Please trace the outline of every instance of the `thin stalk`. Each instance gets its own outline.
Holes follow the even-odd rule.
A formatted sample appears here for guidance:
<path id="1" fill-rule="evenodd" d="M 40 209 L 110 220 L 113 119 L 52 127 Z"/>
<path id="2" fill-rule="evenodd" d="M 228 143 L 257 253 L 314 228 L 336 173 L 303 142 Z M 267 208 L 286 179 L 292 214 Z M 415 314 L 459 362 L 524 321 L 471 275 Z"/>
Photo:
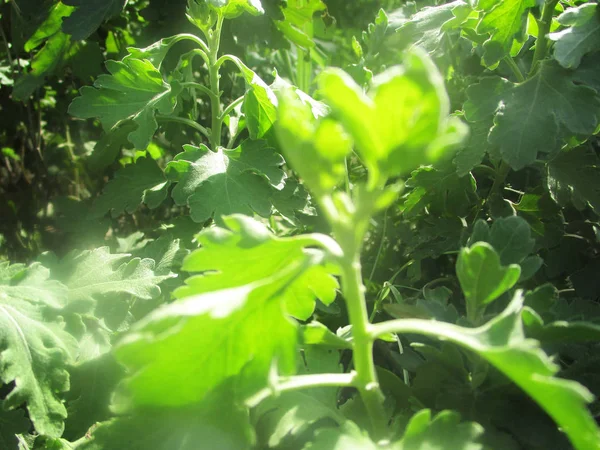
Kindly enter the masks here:
<path id="1" fill-rule="evenodd" d="M 212 118 L 211 129 L 210 142 L 212 150 L 216 151 L 221 144 L 222 125 L 223 123 L 222 114 L 221 95 L 219 83 L 220 76 L 219 71 L 218 57 L 221 35 L 221 31 L 223 23 L 223 16 L 219 14 L 215 28 L 211 30 L 209 42 L 209 50 L 208 54 L 209 64 L 210 89 L 215 97 L 211 97 L 211 114 Z"/>
<path id="2" fill-rule="evenodd" d="M 193 120 L 181 117 L 157 114 L 155 119 L 167 122 L 176 122 L 184 124 L 193 128 L 204 136 L 210 140 L 210 134 L 208 130 L 203 126 Z"/>
<path id="3" fill-rule="evenodd" d="M 180 84 L 182 85 L 180 86 L 187 88 L 192 88 L 196 90 L 200 91 L 208 95 L 211 100 L 212 101 L 215 97 L 214 93 L 210 89 L 203 85 L 199 83 L 193 82 L 185 82 Z"/>
<path id="4" fill-rule="evenodd" d="M 221 114 L 221 120 L 224 120 L 225 117 L 241 103 L 243 102 L 245 96 L 241 96 L 233 101 L 225 108 Z"/>
<path id="5" fill-rule="evenodd" d="M 488 195 L 488 200 L 492 194 L 500 192 L 501 186 L 504 182 L 507 176 L 510 171 L 510 166 L 502 160 L 496 172 L 496 176 L 493 183 L 489 194 Z"/>
<path id="6" fill-rule="evenodd" d="M 517 79 L 518 82 L 521 83 L 525 81 L 525 78 L 522 72 L 512 57 L 510 55 L 506 57 L 505 56 L 504 60 L 507 64 Z"/>
<path id="7" fill-rule="evenodd" d="M 258 405 L 263 401 L 270 397 L 275 396 L 282 392 L 293 391 L 307 388 L 324 387 L 351 387 L 355 385 L 356 373 L 354 372 L 340 374 L 334 373 L 303 375 L 299 375 L 281 379 L 274 383 L 274 386 L 263 389 L 252 396 L 245 402 L 248 407 L 254 407 Z"/>
<path id="8" fill-rule="evenodd" d="M 549 41 L 547 37 L 548 33 L 549 33 L 555 8 L 559 0 L 546 0 L 542 12 L 541 18 L 537 20 L 538 28 L 538 34 L 533 59 L 528 77 L 531 78 L 537 71 L 540 63 L 546 56 L 549 45 Z"/>

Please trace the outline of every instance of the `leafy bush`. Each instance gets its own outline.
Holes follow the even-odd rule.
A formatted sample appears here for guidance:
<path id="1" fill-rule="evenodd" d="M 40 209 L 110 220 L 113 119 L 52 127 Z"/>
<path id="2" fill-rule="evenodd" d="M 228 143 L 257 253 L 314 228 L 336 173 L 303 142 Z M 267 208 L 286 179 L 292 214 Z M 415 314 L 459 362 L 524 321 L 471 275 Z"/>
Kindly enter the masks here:
<path id="1" fill-rule="evenodd" d="M 596 280 L 599 247 L 600 16 L 597 3 L 545 1 L 406 3 L 362 1 L 350 6 L 318 0 L 60 1 L 15 0 L 2 6 L 4 48 L 0 74 L 3 120 L 0 212 L 4 217 L 0 232 L 0 437 L 1 449 L 396 449 L 598 449 L 600 286 Z M 384 6 L 364 32 L 356 13 Z"/>

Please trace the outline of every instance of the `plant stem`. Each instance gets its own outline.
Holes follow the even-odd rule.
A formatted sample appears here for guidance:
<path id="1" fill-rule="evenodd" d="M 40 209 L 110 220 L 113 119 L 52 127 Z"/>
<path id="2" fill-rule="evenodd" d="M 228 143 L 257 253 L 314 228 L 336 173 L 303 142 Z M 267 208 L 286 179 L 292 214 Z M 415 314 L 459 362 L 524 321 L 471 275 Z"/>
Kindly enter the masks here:
<path id="1" fill-rule="evenodd" d="M 219 15 L 214 29 L 210 33 L 208 47 L 209 45 L 209 51 L 208 55 L 209 65 L 210 89 L 214 95 L 211 98 L 211 117 L 212 115 L 210 142 L 212 151 L 216 151 L 221 144 L 221 133 L 223 121 L 221 116 L 222 112 L 222 107 L 220 99 L 221 95 L 219 84 L 219 66 L 217 63 L 220 44 L 221 32 L 223 21 L 223 16 Z"/>
<path id="2" fill-rule="evenodd" d="M 350 254 L 346 253 L 341 263 L 342 275 L 342 291 L 346 302 L 353 335 L 353 360 L 356 373 L 356 388 L 358 389 L 373 426 L 373 439 L 378 440 L 385 436 L 387 425 L 387 419 L 383 406 L 384 396 L 379 386 L 372 354 L 374 338 L 371 337 L 370 326 L 364 293 L 365 289 L 362 280 L 360 257 L 359 251 Z M 347 251 L 347 247 L 342 243 L 342 249 Z"/>
<path id="3" fill-rule="evenodd" d="M 559 0 L 546 0 L 545 2 L 540 20 L 537 20 L 538 28 L 538 35 L 536 41 L 536 46 L 533 59 L 528 77 L 531 78 L 536 72 L 538 70 L 539 64 L 546 56 L 548 48 L 549 42 L 547 35 L 549 33 L 555 8 Z"/>
<path id="4" fill-rule="evenodd" d="M 190 119 L 185 118 L 181 117 L 157 114 L 155 119 L 167 122 L 176 122 L 184 124 L 193 128 L 199 132 L 208 139 L 210 139 L 210 133 L 205 127 L 198 123 Z"/>
<path id="5" fill-rule="evenodd" d="M 306 388 L 323 387 L 350 387 L 355 384 L 356 372 L 342 373 L 343 374 L 333 373 L 304 375 L 300 375 L 283 378 L 274 383 L 274 386 L 263 389 L 252 396 L 245 402 L 248 407 L 254 407 L 271 396 L 275 396 L 281 392 L 298 390 Z"/>
<path id="6" fill-rule="evenodd" d="M 504 60 L 507 64 L 517 79 L 518 82 L 521 83 L 525 81 L 525 78 L 523 74 L 518 66 L 514 60 L 509 54 L 508 56 L 504 58 Z"/>
<path id="7" fill-rule="evenodd" d="M 239 97 L 233 101 L 225 108 L 221 114 L 221 120 L 222 120 L 238 105 L 243 102 L 244 98 L 244 96 L 240 96 L 242 97 Z"/>
<path id="8" fill-rule="evenodd" d="M 208 95 L 211 100 L 216 99 L 216 98 L 214 94 L 210 89 L 203 85 L 199 83 L 193 82 L 185 82 L 180 84 L 182 87 L 191 88 L 198 90 Z"/>

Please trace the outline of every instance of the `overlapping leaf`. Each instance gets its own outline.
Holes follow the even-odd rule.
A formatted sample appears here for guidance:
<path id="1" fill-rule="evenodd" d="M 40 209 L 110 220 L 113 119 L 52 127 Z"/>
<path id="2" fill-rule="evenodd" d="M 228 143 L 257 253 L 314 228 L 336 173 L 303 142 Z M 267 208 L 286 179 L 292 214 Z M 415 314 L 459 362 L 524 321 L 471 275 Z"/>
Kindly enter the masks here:
<path id="1" fill-rule="evenodd" d="M 151 209 L 158 207 L 166 198 L 169 184 L 163 172 L 152 158 L 140 158 L 135 162 L 118 171 L 113 179 L 106 185 L 101 196 L 95 201 L 94 209 L 98 215 L 104 215 L 109 210 L 114 218 L 126 212 L 131 215 L 143 202 Z"/>
<path id="2" fill-rule="evenodd" d="M 272 234 L 260 223 L 245 216 L 238 215 L 224 218 L 223 220 L 228 229 L 218 228 L 207 230 L 198 235 L 197 239 L 201 247 L 186 258 L 182 268 L 189 272 L 202 272 L 186 280 L 186 286 L 180 288 L 174 293 L 178 297 L 182 297 L 235 287 L 265 279 L 299 259 L 305 258 L 307 254 L 319 251 L 306 248 L 316 244 L 309 239 L 297 238 L 278 238 Z M 282 295 L 288 313 L 301 320 L 307 320 L 314 311 L 316 298 L 327 305 L 334 301 L 338 284 L 332 273 L 332 267 L 312 266 L 291 282 Z"/>
<path id="3" fill-rule="evenodd" d="M 572 73 L 551 62 L 545 62 L 534 76 L 523 83 L 514 84 L 498 79 L 485 79 L 479 83 L 470 87 L 467 92 L 469 100 L 465 105 L 466 118 L 470 121 L 480 121 L 495 113 L 494 124 L 488 137 L 489 142 L 499 148 L 503 157 L 515 171 L 535 162 L 539 152 L 550 154 L 557 152 L 562 144 L 562 140 L 573 135 L 590 135 L 595 131 L 600 119 L 600 99 L 594 90 L 586 86 L 576 84 Z"/>
<path id="4" fill-rule="evenodd" d="M 555 377 L 559 368 L 539 347 L 539 343 L 525 337 L 521 315 L 523 300 L 522 294 L 517 292 L 510 304 L 504 311 L 486 324 L 478 328 L 468 329 L 444 323 L 418 320 L 408 320 L 398 323 L 397 331 L 414 332 L 443 338 L 474 351 L 493 365 L 516 384 L 538 403 L 562 429 L 566 434 L 575 448 L 579 450 L 600 448 L 600 431 L 586 406 L 593 398 L 590 392 L 579 383 Z"/>
<path id="5" fill-rule="evenodd" d="M 129 140 L 139 149 L 146 149 L 158 127 L 155 116 L 157 111 L 163 114 L 168 114 L 173 112 L 176 102 L 177 89 L 173 87 L 163 80 L 161 73 L 154 67 L 150 61 L 131 58 L 126 58 L 122 61 L 107 61 L 106 66 L 110 74 L 106 74 L 99 76 L 92 87 L 85 87 L 80 90 L 81 95 L 72 102 L 69 108 L 69 113 L 80 118 L 99 118 L 105 130 L 110 130 L 116 125 L 127 120 L 132 120 L 138 125 L 137 129 L 129 134 Z"/>
<path id="6" fill-rule="evenodd" d="M 580 63 L 583 56 L 589 52 L 593 52 L 600 49 L 600 18 L 598 12 L 598 5 L 594 3 L 586 3 L 576 7 L 570 8 L 561 14 L 557 19 L 560 24 L 567 27 L 560 31 L 549 34 L 549 38 L 555 42 L 554 49 L 554 57 L 563 67 L 570 68 L 576 68 Z"/>
<path id="7" fill-rule="evenodd" d="M 121 12 L 126 4 L 127 0 L 66 0 L 61 3 L 77 8 L 71 15 L 63 20 L 62 28 L 64 32 L 71 35 L 73 40 L 80 40 L 87 39 L 104 21 Z"/>
<path id="8" fill-rule="evenodd" d="M 307 267 L 307 257 L 300 257 L 274 276 L 257 282 L 185 298 L 158 309 L 134 326 L 129 334 L 117 344 L 114 351 L 117 359 L 129 369 L 131 375 L 123 382 L 115 401 L 118 410 L 127 410 L 133 406 L 181 406 L 194 404 L 202 400 L 208 393 L 232 377 L 238 395 L 244 397 L 266 386 L 269 372 L 275 363 L 282 374 L 290 374 L 295 368 L 297 331 L 293 323 L 286 318 L 282 298 L 288 287 Z"/>
<path id="9" fill-rule="evenodd" d="M 15 383 L 0 406 L 5 409 L 13 409 L 25 404 L 34 427 L 39 433 L 59 437 L 62 433 L 67 412 L 60 397 L 61 393 L 69 389 L 69 379 L 66 367 L 72 359 L 76 343 L 72 336 L 65 332 L 61 323 L 49 320 L 44 314 L 45 307 L 53 308 L 65 302 L 66 289 L 58 283 L 48 280 L 48 271 L 36 264 L 27 269 L 20 265 L 10 266 L 6 263 L 0 263 L 0 380 L 5 384 Z"/>
<path id="10" fill-rule="evenodd" d="M 192 219 L 197 222 L 202 222 L 212 217 L 218 220 L 224 215 L 239 213 L 250 215 L 254 213 L 267 217 L 273 208 L 269 199 L 273 188 L 283 189 L 284 174 L 280 167 L 283 163 L 283 158 L 266 145 L 264 141 L 246 141 L 234 150 L 221 148 L 214 152 L 205 147 L 184 146 L 184 152 L 176 156 L 166 169 L 167 176 L 178 183 L 171 194 L 178 205 L 189 205 Z"/>
<path id="11" fill-rule="evenodd" d="M 485 51 L 484 56 L 484 62 L 489 67 L 493 66 L 510 53 L 511 48 L 515 39 L 523 40 L 521 35 L 525 30 L 527 14 L 528 10 L 536 6 L 536 0 L 507 0 L 500 2 L 493 0 L 480 0 L 477 5 L 478 9 L 482 10 L 482 17 L 477 27 L 477 32 L 481 34 L 490 34 L 489 38 L 483 45 Z"/>
<path id="12" fill-rule="evenodd" d="M 397 444 L 397 450 L 424 450 L 432 448 L 450 448 L 458 450 L 483 450 L 484 446 L 479 441 L 485 430 L 478 423 L 468 422 L 461 423 L 459 414 L 452 411 L 443 411 L 432 418 L 430 410 L 424 409 L 415 414 L 408 423 L 402 439 Z"/>
<path id="13" fill-rule="evenodd" d="M 403 65 L 393 67 L 376 77 L 373 82 L 373 90 L 366 96 L 362 90 L 346 73 L 338 70 L 326 70 L 320 77 L 320 90 L 333 113 L 354 140 L 358 153 L 369 170 L 390 176 L 403 174 L 421 164 L 430 163 L 438 159 L 450 148 L 460 143 L 467 132 L 462 123 L 449 119 L 449 104 L 442 78 L 431 60 L 423 52 L 415 50 L 405 56 Z"/>
<path id="14" fill-rule="evenodd" d="M 160 293 L 159 283 L 170 277 L 170 275 L 156 275 L 154 271 L 155 263 L 152 259 L 131 258 L 126 254 L 111 254 L 108 247 L 101 247 L 94 250 L 88 250 L 81 252 L 73 251 L 60 260 L 48 255 L 43 262 L 50 268 L 53 278 L 60 280 L 69 289 L 68 296 L 70 302 L 77 301 L 95 302 L 101 295 L 120 293 L 126 293 L 142 299 L 151 299 Z"/>

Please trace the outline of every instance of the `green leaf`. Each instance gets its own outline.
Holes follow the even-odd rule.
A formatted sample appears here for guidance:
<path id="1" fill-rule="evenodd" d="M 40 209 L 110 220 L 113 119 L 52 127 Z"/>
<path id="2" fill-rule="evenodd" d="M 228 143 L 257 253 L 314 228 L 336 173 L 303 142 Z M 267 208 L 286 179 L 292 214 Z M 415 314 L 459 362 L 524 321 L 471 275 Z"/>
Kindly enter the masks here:
<path id="1" fill-rule="evenodd" d="M 307 444 L 303 450 L 385 450 L 383 449 L 397 450 L 397 448 L 388 446 L 383 447 L 379 446 L 372 441 L 364 431 L 363 431 L 351 421 L 346 421 L 342 427 L 338 428 L 322 428 L 317 431 L 315 439 Z"/>
<path id="2" fill-rule="evenodd" d="M 451 167 L 439 170 L 431 167 L 423 167 L 412 172 L 406 183 L 407 187 L 411 189 L 404 199 L 401 207 L 406 217 L 412 217 L 423 212 L 427 208 L 428 212 L 437 216 L 456 217 L 466 217 L 478 202 L 476 179 L 470 175 L 459 177 L 455 170 Z"/>
<path id="3" fill-rule="evenodd" d="M 103 135 L 96 143 L 92 152 L 87 161 L 87 166 L 93 173 L 98 173 L 103 171 L 114 163 L 123 147 L 132 147 L 127 138 L 129 134 L 135 130 L 137 125 L 132 121 L 126 121 L 121 125 L 114 128 Z"/>
<path id="4" fill-rule="evenodd" d="M 224 397 L 216 404 L 180 408 L 150 409 L 139 411 L 130 416 L 121 417 L 101 424 L 90 432 L 90 436 L 77 446 L 77 450 L 106 450 L 110 449 L 149 450 L 227 450 L 252 448 L 252 438 L 247 413 L 233 406 L 230 398 Z"/>
<path id="5" fill-rule="evenodd" d="M 569 8 L 557 18 L 558 22 L 562 25 L 568 27 L 560 31 L 548 34 L 548 38 L 555 41 L 554 50 L 554 57 L 564 68 L 574 68 L 578 67 L 583 56 L 600 48 L 600 18 L 598 12 L 598 6 L 594 3 L 586 3 L 577 7 Z"/>
<path id="6" fill-rule="evenodd" d="M 89 428 L 97 422 L 107 420 L 113 416 L 110 407 L 112 394 L 118 383 L 124 375 L 123 367 L 119 366 L 109 352 L 99 357 L 73 366 L 70 370 L 70 379 L 71 383 L 70 390 L 66 397 L 68 408 L 68 416 L 66 424 L 64 437 L 73 441 L 85 435 Z"/>
<path id="7" fill-rule="evenodd" d="M 155 262 L 150 259 L 131 258 L 126 254 L 111 254 L 108 246 L 80 252 L 72 251 L 61 260 L 52 260 L 49 254 L 44 262 L 50 268 L 52 276 L 60 281 L 69 288 L 69 302 L 82 301 L 93 302 L 102 295 L 120 293 L 126 293 L 141 299 L 150 299 L 156 297 L 160 292 L 159 283 L 170 277 L 166 275 L 158 275 L 154 273 Z"/>
<path id="8" fill-rule="evenodd" d="M 339 124 L 328 118 L 322 119 L 315 118 L 312 106 L 298 92 L 291 89 L 285 89 L 279 93 L 279 119 L 276 126 L 277 136 L 288 160 L 292 166 L 300 175 L 308 187 L 318 195 L 329 193 L 343 180 L 346 175 L 345 157 L 351 152 L 352 141 Z"/>
<path id="9" fill-rule="evenodd" d="M 190 22 L 206 33 L 216 23 L 217 15 L 214 9 L 204 0 L 188 0 L 186 11 L 186 16 Z"/>
<path id="10" fill-rule="evenodd" d="M 18 444 L 18 438 L 14 435 L 19 434 L 26 433 L 30 427 L 30 422 L 25 416 L 25 411 L 17 409 L 18 410 L 7 411 L 1 408 L 0 409 L 0 447 L 9 450 L 16 449 Z"/>
<path id="11" fill-rule="evenodd" d="M 485 49 L 483 60 L 487 67 L 491 67 L 498 63 L 501 59 L 510 54 L 511 48 L 515 39 L 522 41 L 526 23 L 528 10 L 536 6 L 536 0 L 507 0 L 500 2 L 493 0 L 479 0 L 477 7 L 482 11 L 481 19 L 477 26 L 477 33 L 482 34 L 490 34 L 489 39 L 484 42 L 483 47 Z"/>
<path id="12" fill-rule="evenodd" d="M 247 12 L 255 16 L 260 15 L 264 13 L 260 0 L 205 0 L 227 19 L 232 19 L 237 17 L 246 12 Z"/>
<path id="13" fill-rule="evenodd" d="M 282 189 L 285 175 L 280 166 L 284 163 L 283 158 L 263 141 L 246 141 L 233 150 L 219 148 L 215 153 L 205 146 L 197 147 L 189 145 L 184 146 L 184 152 L 179 154 L 167 165 L 166 172 L 169 178 L 178 182 L 172 192 L 173 198 L 178 205 L 188 205 L 193 221 L 203 222 L 212 217 L 219 221 L 222 216 L 237 213 L 251 215 L 255 212 L 266 218 L 271 212 L 272 206 L 269 200 L 272 188 Z"/>
<path id="14" fill-rule="evenodd" d="M 109 211 L 114 218 L 124 213 L 132 214 L 143 203 L 151 209 L 157 208 L 166 199 L 169 184 L 163 172 L 152 158 L 142 158 L 118 171 L 115 176 L 105 187 L 100 197 L 96 199 L 93 209 L 98 216 L 102 216 Z"/>
<path id="15" fill-rule="evenodd" d="M 550 192 L 555 200 L 560 204 L 564 204 L 564 193 L 566 193 L 566 199 L 571 200 L 582 199 L 589 204 L 596 213 L 600 213 L 600 188 L 597 182 L 600 171 L 600 160 L 594 151 L 584 145 L 577 148 L 562 152 L 547 165 L 547 181 Z"/>
<path id="16" fill-rule="evenodd" d="M 237 67 L 244 78 L 246 85 L 246 91 L 242 107 L 242 111 L 246 118 L 248 130 L 252 139 L 259 139 L 265 136 L 271 128 L 277 117 L 277 98 L 271 88 L 253 71 L 249 68 L 238 58 L 232 55 L 228 55 Z"/>
<path id="17" fill-rule="evenodd" d="M 341 338 L 328 329 L 326 326 L 319 322 L 314 321 L 305 325 L 301 326 L 302 342 L 308 345 L 314 345 L 339 349 L 351 349 L 352 347 L 351 343 L 346 340 Z"/>
<path id="18" fill-rule="evenodd" d="M 560 368 L 540 349 L 537 341 L 525 338 L 521 316 L 523 301 L 521 293 L 517 292 L 509 306 L 503 312 L 481 327 L 470 329 L 444 323 L 418 320 L 410 320 L 398 321 L 395 327 L 382 327 L 379 332 L 417 333 L 439 338 L 444 338 L 475 352 L 484 358 L 515 383 L 540 405 L 567 435 L 576 450 L 600 449 L 600 431 L 585 404 L 593 401 L 593 395 L 579 383 L 554 376 Z"/>
<path id="19" fill-rule="evenodd" d="M 58 297 L 64 295 L 64 290 L 54 281 L 47 281 L 47 271 L 35 263 L 29 270 L 20 265 L 10 266 L 6 263 L 0 263 L 0 381 L 4 384 L 15 383 L 0 405 L 0 409 L 9 410 L 25 404 L 36 432 L 59 438 L 62 434 L 67 413 L 60 395 L 69 389 L 69 377 L 66 368 L 71 361 L 77 344 L 73 337 L 65 332 L 61 323 L 51 321 L 43 314 L 48 301 L 54 307 Z M 44 282 L 48 285 L 49 292 L 44 292 Z"/>
<path id="20" fill-rule="evenodd" d="M 521 272 L 520 266 L 513 264 L 505 267 L 501 265 L 499 254 L 486 242 L 477 242 L 469 248 L 463 248 L 459 255 L 456 266 L 456 271 L 459 281 L 467 302 L 467 314 L 470 319 L 475 319 L 478 311 L 514 286 L 518 280 Z"/>
<path id="21" fill-rule="evenodd" d="M 503 105 L 497 112 L 489 137 L 490 143 L 498 146 L 503 157 L 515 171 L 535 162 L 538 152 L 551 153 L 558 151 L 562 145 L 561 141 L 567 130 L 567 135 L 591 135 L 599 124 L 600 100 L 593 89 L 574 84 L 571 73 L 551 62 L 544 62 L 535 76 L 520 84 L 516 84 L 503 99 Z"/>
<path id="22" fill-rule="evenodd" d="M 446 448 L 456 450 L 483 450 L 484 446 L 478 442 L 485 430 L 479 424 L 472 422 L 460 423 L 460 414 L 453 411 L 442 411 L 432 418 L 430 409 L 423 409 L 417 413 L 410 419 L 403 436 L 398 445 L 398 450 L 425 450 L 437 448 Z"/>
<path id="23" fill-rule="evenodd" d="M 179 288 L 175 293 L 175 297 L 182 297 L 235 287 L 266 279 L 297 260 L 305 258 L 310 254 L 323 256 L 321 252 L 307 247 L 315 245 L 315 241 L 301 237 L 278 238 L 268 231 L 266 227 L 251 218 L 239 215 L 222 218 L 227 228 L 213 228 L 202 232 L 196 238 L 201 247 L 185 259 L 182 269 L 189 272 L 202 272 L 186 280 L 186 286 Z M 338 283 L 331 271 L 331 267 L 316 265 L 309 268 L 291 282 L 282 296 L 287 312 L 300 320 L 308 319 L 314 311 L 316 298 L 328 306 L 335 300 Z"/>
<path id="24" fill-rule="evenodd" d="M 49 76 L 58 71 L 76 54 L 82 45 L 72 43 L 69 36 L 63 33 L 58 32 L 50 37 L 46 42 L 43 48 L 37 52 L 30 64 L 31 70 L 27 73 L 18 78 L 15 82 L 12 96 L 16 99 L 24 101 L 30 97 L 37 88 L 41 87 L 44 83 L 45 77 Z"/>
<path id="25" fill-rule="evenodd" d="M 310 48 L 316 46 L 312 37 L 306 33 L 305 26 L 313 23 L 313 17 L 317 12 L 326 10 L 327 7 L 322 0 L 288 0 L 284 7 L 280 7 L 285 20 L 276 20 L 275 25 L 284 35 L 291 42 L 301 47 Z"/>
<path id="26" fill-rule="evenodd" d="M 111 75 L 100 75 L 92 87 L 83 87 L 80 91 L 81 95 L 73 100 L 69 108 L 69 113 L 73 116 L 86 119 L 98 117 L 106 131 L 126 120 L 132 120 L 138 125 L 137 129 L 129 134 L 129 139 L 137 149 L 146 149 L 158 127 L 155 117 L 157 111 L 163 114 L 173 113 L 176 103 L 177 89 L 173 89 L 162 77 L 161 73 L 154 67 L 150 61 L 128 57 L 121 61 L 106 61 L 106 67 Z"/>
<path id="27" fill-rule="evenodd" d="M 286 318 L 282 297 L 286 289 L 307 268 L 308 258 L 296 260 L 274 276 L 254 283 L 185 298 L 157 309 L 132 327 L 131 331 L 116 346 L 114 350 L 117 360 L 127 367 L 131 375 L 125 379 L 115 397 L 115 408 L 120 411 L 128 410 L 132 406 L 151 406 L 172 407 L 190 405 L 199 402 L 212 390 L 233 376 L 237 396 L 249 395 L 268 385 L 268 375 L 274 363 L 282 374 L 288 375 L 295 370 L 297 331 L 295 325 Z"/>
<path id="28" fill-rule="evenodd" d="M 337 404 L 337 395 L 338 389 L 330 387 L 322 388 L 309 388 L 291 392 L 283 392 L 277 396 L 273 396 L 260 403 L 252 414 L 257 417 L 255 428 L 260 441 L 270 448 L 283 447 L 287 444 L 302 439 L 304 433 L 308 432 L 315 423 L 324 419 L 329 419 L 341 424 L 347 421 L 339 411 Z M 299 374 L 341 373 L 340 356 L 337 351 L 309 347 L 304 350 L 302 361 L 298 370 Z"/>
<path id="29" fill-rule="evenodd" d="M 74 8 L 68 6 L 66 2 L 61 2 L 57 3 L 54 3 L 48 12 L 48 14 L 45 19 L 38 27 L 30 38 L 25 43 L 23 48 L 26 52 L 30 52 L 53 36 L 60 32 L 61 26 L 64 18 L 69 16 L 72 12 Z"/>
<path id="30" fill-rule="evenodd" d="M 428 164 L 442 157 L 447 149 L 461 142 L 467 131 L 462 123 L 448 119 L 449 103 L 442 77 L 426 54 L 416 50 L 405 55 L 403 66 L 392 67 L 375 78 L 369 95 L 365 95 L 360 87 L 344 72 L 338 69 L 324 70 L 319 79 L 320 91 L 331 108 L 334 116 L 339 119 L 346 130 L 354 139 L 358 153 L 369 170 L 389 176 L 404 174 L 422 164 Z"/>
<path id="31" fill-rule="evenodd" d="M 158 69 L 160 69 L 163 61 L 170 49 L 177 43 L 183 40 L 189 39 L 192 35 L 183 33 L 161 39 L 150 45 L 144 48 L 128 47 L 127 50 L 130 56 L 128 57 L 140 60 L 148 60 Z M 190 0 L 191 4 L 194 0 Z"/>
<path id="32" fill-rule="evenodd" d="M 489 242 L 500 257 L 500 261 L 501 265 L 517 264 L 522 262 L 533 250 L 536 241 L 531 237 L 531 230 L 526 220 L 518 216 L 511 216 L 509 217 L 496 219 L 493 223 L 490 232 Z"/>
<path id="33" fill-rule="evenodd" d="M 61 3 L 77 8 L 70 16 L 64 19 L 62 27 L 64 32 L 71 35 L 73 40 L 83 40 L 88 38 L 91 34 L 97 30 L 104 21 L 120 13 L 126 5 L 127 0 L 65 0 Z"/>

